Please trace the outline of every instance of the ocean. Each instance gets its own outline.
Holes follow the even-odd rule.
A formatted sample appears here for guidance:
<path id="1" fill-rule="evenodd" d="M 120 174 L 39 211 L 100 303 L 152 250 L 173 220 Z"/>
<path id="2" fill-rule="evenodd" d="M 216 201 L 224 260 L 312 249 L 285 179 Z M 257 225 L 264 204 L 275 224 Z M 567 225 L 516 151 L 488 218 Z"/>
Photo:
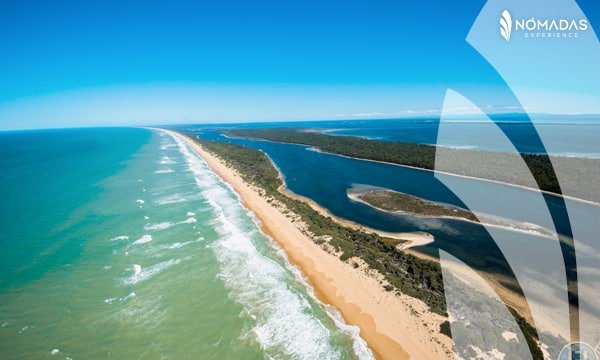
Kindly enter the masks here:
<path id="1" fill-rule="evenodd" d="M 242 206 L 239 197 L 211 171 L 185 144 L 162 132 L 147 129 L 106 128 L 101 129 L 44 130 L 0 133 L 0 184 L 0 221 L 2 232 L 0 239 L 0 347 L 3 359 L 91 359 L 95 358 L 142 359 L 280 359 L 351 359 L 372 357 L 356 328 L 344 324 L 333 310 L 316 300 L 311 289 L 277 246 L 261 232 L 255 218 Z"/>

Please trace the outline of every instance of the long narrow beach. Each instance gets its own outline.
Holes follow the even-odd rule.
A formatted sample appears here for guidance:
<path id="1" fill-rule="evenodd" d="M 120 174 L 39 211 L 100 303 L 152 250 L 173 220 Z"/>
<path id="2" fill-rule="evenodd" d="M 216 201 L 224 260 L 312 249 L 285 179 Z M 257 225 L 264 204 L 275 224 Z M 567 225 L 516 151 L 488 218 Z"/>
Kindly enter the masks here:
<path id="1" fill-rule="evenodd" d="M 452 341 L 439 333 L 439 326 L 445 319 L 439 315 L 430 312 L 425 304 L 416 299 L 405 296 L 399 296 L 384 290 L 381 276 L 368 271 L 364 265 L 356 268 L 342 261 L 336 256 L 325 251 L 299 230 L 293 222 L 265 199 L 233 170 L 192 140 L 178 133 L 170 132 L 184 141 L 201 157 L 206 161 L 210 168 L 237 192 L 246 207 L 252 211 L 260 222 L 263 231 L 270 236 L 285 252 L 291 263 L 297 267 L 315 290 L 317 297 L 322 301 L 337 308 L 348 324 L 360 327 L 361 334 L 378 359 L 403 359 L 452 358 L 448 352 Z"/>

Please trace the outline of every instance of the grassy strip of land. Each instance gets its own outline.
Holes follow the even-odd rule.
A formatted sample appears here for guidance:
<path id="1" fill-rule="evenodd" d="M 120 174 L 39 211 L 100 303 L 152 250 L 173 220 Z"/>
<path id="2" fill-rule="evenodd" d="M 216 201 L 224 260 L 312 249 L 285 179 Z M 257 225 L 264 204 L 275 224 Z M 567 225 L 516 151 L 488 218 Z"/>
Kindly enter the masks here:
<path id="1" fill-rule="evenodd" d="M 442 205 L 421 199 L 417 197 L 395 191 L 383 190 L 373 190 L 354 195 L 359 199 L 376 208 L 386 211 L 397 212 L 401 212 L 418 215 L 438 217 L 458 217 L 473 221 L 478 221 L 477 217 L 471 212 L 466 210 Z"/>
<path id="2" fill-rule="evenodd" d="M 445 148 L 437 148 L 431 145 L 380 141 L 348 136 L 335 136 L 295 129 L 271 128 L 267 129 L 231 129 L 226 133 L 233 136 L 312 146 L 322 151 L 352 157 L 385 162 L 431 170 L 445 171 L 459 175 L 469 176 L 529 187 L 536 186 L 523 174 L 512 170 L 521 160 L 519 154 L 491 152 Z M 570 178 L 565 180 L 569 182 L 570 195 L 583 199 L 600 202 L 600 183 L 591 183 L 590 179 L 600 179 L 600 162 L 595 159 L 552 157 L 552 163 L 548 155 L 522 154 L 522 158 L 528 167 L 541 190 L 561 195 L 561 190 L 555 175 L 553 165 L 561 169 L 561 173 Z M 443 149 L 444 164 L 435 165 L 436 150 Z M 444 165 L 450 166 L 447 170 Z"/>
<path id="3" fill-rule="evenodd" d="M 385 289 L 416 298 L 427 304 L 432 312 L 447 316 L 441 269 L 439 263 L 414 256 L 396 249 L 397 240 L 382 237 L 373 233 L 368 233 L 341 225 L 329 217 L 323 216 L 306 203 L 288 196 L 279 191 L 283 183 L 279 173 L 267 155 L 258 150 L 230 143 L 200 140 L 195 139 L 205 150 L 215 155 L 228 166 L 236 170 L 245 181 L 257 188 L 273 203 L 283 204 L 287 212 L 299 216 L 306 226 L 311 239 L 324 248 L 333 247 L 343 261 L 350 261 L 356 256 L 365 261 L 368 266 L 382 274 L 389 284 Z M 535 360 L 542 359 L 540 350 L 536 343 L 537 334 L 515 310 L 513 312 L 526 338 Z M 440 329 L 441 333 L 449 335 L 449 326 L 445 322 Z"/>

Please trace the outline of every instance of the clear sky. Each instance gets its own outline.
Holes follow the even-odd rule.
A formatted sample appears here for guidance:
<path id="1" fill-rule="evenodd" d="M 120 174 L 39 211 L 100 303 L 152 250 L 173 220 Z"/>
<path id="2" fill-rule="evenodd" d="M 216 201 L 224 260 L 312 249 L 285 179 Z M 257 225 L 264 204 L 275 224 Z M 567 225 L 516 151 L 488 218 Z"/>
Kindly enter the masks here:
<path id="1" fill-rule="evenodd" d="M 464 39 L 485 2 L 481 0 L 462 1 L 325 1 L 241 1 L 219 0 L 186 2 L 180 1 L 51 1 L 5 0 L 0 2 L 0 129 L 111 124 L 130 124 L 391 117 L 431 114 L 439 111 L 446 89 L 450 87 L 462 92 L 479 94 L 482 104 L 501 111 L 510 111 L 515 104 L 503 89 L 505 83 L 496 72 Z M 580 104 L 559 104 L 552 89 L 546 88 L 537 103 L 522 104 L 528 110 L 559 113 L 600 112 L 594 97 L 582 95 Z M 599 11 L 596 0 L 578 2 L 593 24 Z"/>

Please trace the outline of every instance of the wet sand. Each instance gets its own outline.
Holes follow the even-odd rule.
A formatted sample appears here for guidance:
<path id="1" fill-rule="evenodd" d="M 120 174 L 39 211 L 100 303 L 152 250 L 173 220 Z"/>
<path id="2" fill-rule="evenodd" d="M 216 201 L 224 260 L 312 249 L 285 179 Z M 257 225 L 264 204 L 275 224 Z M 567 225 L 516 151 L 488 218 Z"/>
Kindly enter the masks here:
<path id="1" fill-rule="evenodd" d="M 369 347 L 378 359 L 452 359 L 451 339 L 439 333 L 439 325 L 446 319 L 439 315 L 431 312 L 422 301 L 406 296 L 399 296 L 384 290 L 385 281 L 381 275 L 370 270 L 358 259 L 352 259 L 348 263 L 340 260 L 338 256 L 326 251 L 305 235 L 291 219 L 270 203 L 252 186 L 248 184 L 232 169 L 228 167 L 216 157 L 203 150 L 201 146 L 183 135 L 170 132 L 183 139 L 206 161 L 210 168 L 234 189 L 240 196 L 245 206 L 252 211 L 260 222 L 263 231 L 270 236 L 285 252 L 290 262 L 297 267 L 315 290 L 317 297 L 323 302 L 338 308 L 346 323 L 360 327 L 360 336 L 368 343 Z M 359 265 L 356 267 L 349 265 L 351 261 Z"/>

